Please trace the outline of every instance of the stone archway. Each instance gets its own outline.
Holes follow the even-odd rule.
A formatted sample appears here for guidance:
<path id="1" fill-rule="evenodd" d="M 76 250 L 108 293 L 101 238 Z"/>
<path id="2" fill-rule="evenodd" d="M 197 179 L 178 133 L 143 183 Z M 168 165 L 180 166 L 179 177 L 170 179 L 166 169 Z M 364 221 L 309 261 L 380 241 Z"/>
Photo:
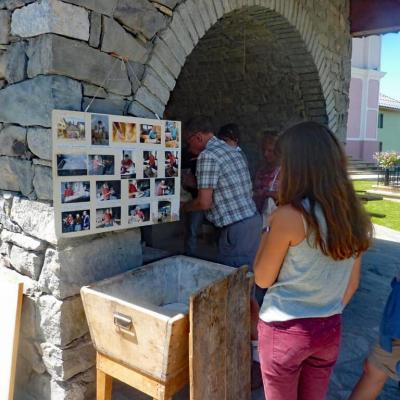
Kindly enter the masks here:
<path id="1" fill-rule="evenodd" d="M 275 12 L 258 6 L 240 8 L 227 14 L 213 25 L 199 42 L 187 59 L 182 69 L 165 111 L 166 116 L 176 118 L 184 121 L 196 114 L 204 114 L 213 117 L 215 127 L 232 122 L 237 123 L 242 133 L 241 147 L 245 150 L 253 171 L 261 155 L 259 149 L 261 132 L 269 128 L 279 130 L 300 120 L 310 119 L 324 123 L 328 122 L 325 102 L 317 69 L 298 32 L 282 17 Z"/>
<path id="2" fill-rule="evenodd" d="M 321 19 L 317 14 L 312 2 L 289 0 L 284 2 L 268 0 L 231 1 L 227 0 L 204 0 L 197 2 L 187 0 L 175 8 L 170 25 L 159 34 L 150 57 L 147 63 L 142 85 L 138 90 L 131 108 L 131 113 L 141 113 L 143 105 L 160 116 L 168 104 L 168 113 L 176 115 L 177 104 L 175 91 L 169 104 L 169 96 L 177 84 L 177 91 L 182 92 L 185 80 L 189 82 L 188 72 L 192 60 L 208 46 L 208 55 L 213 47 L 219 34 L 221 50 L 229 41 L 226 29 L 231 36 L 231 41 L 239 43 L 234 50 L 239 51 L 246 33 L 241 24 L 246 23 L 247 35 L 262 36 L 257 38 L 257 46 L 262 46 L 263 39 L 269 39 L 269 45 L 279 50 L 281 56 L 286 56 L 286 68 L 291 68 L 297 85 L 292 93 L 297 91 L 302 102 L 302 110 L 297 110 L 302 117 L 327 122 L 331 129 L 344 139 L 345 127 L 347 115 L 350 55 L 349 40 L 344 35 L 329 32 L 329 26 L 338 22 L 325 10 L 319 11 Z M 340 25 L 346 26 L 344 15 L 336 12 Z M 205 65 L 212 64 L 208 56 Z M 254 24 L 258 29 L 251 29 L 250 24 Z M 266 44 L 264 55 L 268 53 Z M 225 75 L 225 83 L 230 82 Z M 264 70 L 264 77 L 268 74 Z"/>

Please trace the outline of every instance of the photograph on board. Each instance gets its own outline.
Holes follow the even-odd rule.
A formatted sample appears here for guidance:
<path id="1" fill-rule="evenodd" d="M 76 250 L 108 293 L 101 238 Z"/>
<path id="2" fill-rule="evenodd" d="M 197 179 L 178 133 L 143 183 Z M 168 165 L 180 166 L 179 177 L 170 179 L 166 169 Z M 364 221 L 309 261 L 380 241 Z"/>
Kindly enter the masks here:
<path id="1" fill-rule="evenodd" d="M 156 179 L 155 182 L 155 195 L 158 196 L 170 196 L 175 194 L 175 179 L 173 178 L 166 178 L 164 179 Z"/>
<path id="2" fill-rule="evenodd" d="M 157 151 L 144 151 L 143 154 L 143 174 L 145 178 L 152 178 L 157 177 L 158 163 L 157 155 Z"/>
<path id="3" fill-rule="evenodd" d="M 179 123 L 175 121 L 166 121 L 165 126 L 165 146 L 169 148 L 179 148 L 180 133 L 179 130 Z"/>
<path id="4" fill-rule="evenodd" d="M 121 179 L 126 179 L 135 178 L 136 176 L 136 167 L 134 159 L 134 151 L 132 150 L 123 150 L 122 155 L 121 165 L 120 169 Z"/>
<path id="5" fill-rule="evenodd" d="M 145 124 L 141 124 L 140 127 L 140 143 L 155 144 L 161 144 L 161 125 L 153 124 L 155 125 Z"/>
<path id="6" fill-rule="evenodd" d="M 179 171 L 179 152 L 177 151 L 165 151 L 165 176 L 168 177 L 178 177 Z"/>
<path id="7" fill-rule="evenodd" d="M 101 202 L 115 200 L 121 200 L 121 181 L 117 180 L 111 180 L 109 181 L 96 181 L 96 197 L 97 201 Z"/>
<path id="8" fill-rule="evenodd" d="M 89 175 L 114 175 L 115 169 L 115 160 L 113 155 L 105 155 L 93 154 L 89 154 Z"/>
<path id="9" fill-rule="evenodd" d="M 97 209 L 96 212 L 96 228 L 100 229 L 101 228 L 106 228 L 120 226 L 121 224 L 121 208 L 119 207 L 110 207 L 108 208 Z"/>
<path id="10" fill-rule="evenodd" d="M 133 205 L 128 207 L 128 223 L 129 225 L 138 224 L 150 221 L 150 204 L 140 204 L 136 205 Z"/>
<path id="11" fill-rule="evenodd" d="M 112 124 L 112 134 L 113 142 L 123 144 L 128 143 L 133 144 L 137 143 L 137 126 L 135 123 L 121 122 L 115 122 L 115 120 Z"/>
<path id="12" fill-rule="evenodd" d="M 132 199 L 133 198 L 151 197 L 150 196 L 150 179 L 132 179 L 134 180 L 129 180 L 128 185 L 128 198 Z"/>
<path id="13" fill-rule="evenodd" d="M 86 154 L 57 154 L 57 168 L 58 176 L 74 176 L 87 175 L 87 158 Z"/>
<path id="14" fill-rule="evenodd" d="M 85 210 L 67 211 L 61 213 L 62 229 L 62 233 L 68 233 L 84 231 L 90 230 L 90 210 L 84 209 Z"/>
<path id="15" fill-rule="evenodd" d="M 92 114 L 91 119 L 91 144 L 94 145 L 109 146 L 109 119 L 107 115 L 102 115 Z"/>
<path id="16" fill-rule="evenodd" d="M 159 203 L 158 201 L 157 212 L 156 223 L 158 223 L 171 222 L 172 218 L 172 205 L 171 201 L 160 201 Z"/>
<path id="17" fill-rule="evenodd" d="M 67 204 L 81 202 L 90 202 L 90 181 L 72 181 L 70 182 L 61 182 L 61 204 Z"/>
<path id="18" fill-rule="evenodd" d="M 56 124 L 57 135 L 57 139 L 62 141 L 63 140 L 81 142 L 86 139 L 85 130 L 85 126 L 86 126 L 84 117 L 60 115 L 57 119 Z"/>

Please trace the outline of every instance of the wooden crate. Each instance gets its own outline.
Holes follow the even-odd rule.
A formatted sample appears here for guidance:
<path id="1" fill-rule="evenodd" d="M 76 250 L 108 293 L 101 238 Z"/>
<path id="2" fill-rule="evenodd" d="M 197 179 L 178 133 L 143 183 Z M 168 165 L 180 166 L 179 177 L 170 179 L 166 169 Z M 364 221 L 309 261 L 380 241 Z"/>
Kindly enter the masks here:
<path id="1" fill-rule="evenodd" d="M 196 387 L 203 386 L 213 373 L 226 392 L 233 385 L 234 397 L 227 395 L 225 399 L 240 400 L 249 398 L 237 394 L 248 390 L 250 396 L 250 376 L 246 375 L 248 368 L 244 368 L 246 376 L 238 381 L 237 376 L 241 370 L 238 365 L 250 364 L 249 317 L 249 285 L 245 267 L 239 270 L 218 264 L 183 256 L 177 256 L 164 259 L 83 288 L 81 293 L 91 336 L 98 355 L 98 382 L 102 382 L 103 390 L 110 393 L 106 374 L 119 379 L 158 399 L 170 398 L 174 392 L 189 381 L 189 334 L 191 330 L 190 344 L 191 375 Z M 192 400 L 203 400 L 201 388 L 191 394 Z M 224 372 L 232 362 L 236 370 L 232 377 Z M 227 359 L 214 372 L 212 368 L 217 366 L 219 356 Z M 206 398 L 219 400 L 221 391 Z M 206 366 L 211 358 L 216 361 L 212 366 Z M 234 389 L 235 385 L 240 387 L 239 392 Z M 213 324 L 214 317 L 219 323 Z M 195 330 L 191 329 L 189 319 Z M 214 334 L 209 337 L 207 331 Z"/>

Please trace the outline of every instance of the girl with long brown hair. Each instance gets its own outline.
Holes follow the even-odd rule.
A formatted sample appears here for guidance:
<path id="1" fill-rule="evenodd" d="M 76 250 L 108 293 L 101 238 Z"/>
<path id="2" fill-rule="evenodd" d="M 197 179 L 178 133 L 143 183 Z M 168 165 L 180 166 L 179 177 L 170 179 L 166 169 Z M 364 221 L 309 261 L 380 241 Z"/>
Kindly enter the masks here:
<path id="1" fill-rule="evenodd" d="M 338 140 L 325 126 L 314 122 L 302 122 L 285 131 L 278 143 L 281 159 L 280 183 L 278 195 L 279 206 L 270 219 L 269 231 L 263 235 L 254 267 L 256 285 L 268 289 L 261 308 L 258 328 L 260 361 L 266 397 L 270 400 L 324 400 L 331 372 L 338 356 L 341 332 L 341 312 L 358 288 L 362 253 L 368 249 L 372 233 L 372 225 L 356 196 L 347 174 L 346 157 Z"/>

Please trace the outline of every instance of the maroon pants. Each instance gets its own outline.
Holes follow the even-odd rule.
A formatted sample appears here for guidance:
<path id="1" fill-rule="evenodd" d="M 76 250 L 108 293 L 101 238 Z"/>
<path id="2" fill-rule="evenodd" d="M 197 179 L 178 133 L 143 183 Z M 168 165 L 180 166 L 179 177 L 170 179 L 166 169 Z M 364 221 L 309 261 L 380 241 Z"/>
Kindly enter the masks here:
<path id="1" fill-rule="evenodd" d="M 258 325 L 259 355 L 266 400 L 321 400 L 325 399 L 331 373 L 337 359 L 339 351 L 341 334 L 341 315 L 335 315 L 327 318 L 309 318 L 280 322 L 266 323 L 260 319 Z"/>

